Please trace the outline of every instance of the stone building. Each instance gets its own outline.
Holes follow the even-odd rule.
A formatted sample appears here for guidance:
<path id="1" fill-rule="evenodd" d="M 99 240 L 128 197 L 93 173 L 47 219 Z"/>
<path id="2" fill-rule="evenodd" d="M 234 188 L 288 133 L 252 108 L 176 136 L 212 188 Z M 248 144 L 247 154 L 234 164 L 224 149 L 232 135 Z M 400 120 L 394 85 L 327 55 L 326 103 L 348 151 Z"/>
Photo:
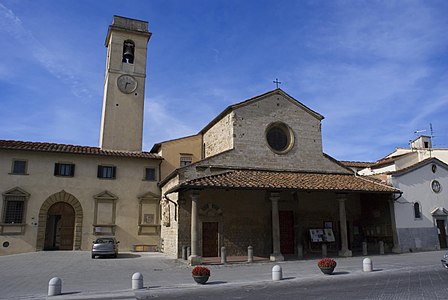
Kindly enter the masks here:
<path id="1" fill-rule="evenodd" d="M 377 247 L 379 241 L 385 242 L 389 250 L 397 251 L 398 244 L 394 218 L 393 201 L 399 194 L 399 190 L 373 180 L 353 175 L 352 171 L 324 153 L 322 148 L 321 122 L 323 117 L 279 89 L 264 94 L 230 106 L 220 114 L 195 136 L 157 144 L 151 151 L 156 154 L 163 155 L 162 151 L 171 151 L 170 158 L 164 156 L 161 168 L 163 174 L 169 174 L 160 181 L 162 200 L 162 220 L 161 235 L 162 251 L 179 258 L 183 246 L 191 246 L 190 263 L 195 264 L 200 263 L 203 257 L 219 255 L 219 249 L 225 245 L 228 255 L 246 255 L 248 245 L 252 246 L 256 255 L 270 256 L 271 260 L 283 260 L 285 255 L 298 255 L 320 253 L 322 242 L 326 242 L 329 250 L 344 256 L 351 256 L 353 251 L 361 250 L 362 241 L 369 241 L 369 247 Z M 200 152 L 202 157 L 178 168 L 181 156 L 196 157 Z M 186 153 L 180 144 L 188 145 L 190 153 Z"/>
<path id="2" fill-rule="evenodd" d="M 115 236 L 120 242 L 120 250 L 157 250 L 159 246 L 160 228 L 159 190 L 157 184 L 160 175 L 159 168 L 162 157 L 142 150 L 142 136 L 147 44 L 151 35 L 146 22 L 115 16 L 106 36 L 107 58 L 100 140 L 100 147 L 79 146 L 58 144 L 5 140 L 0 140 L 0 190 L 3 198 L 0 202 L 0 255 L 40 250 L 89 250 L 95 237 L 103 235 Z"/>

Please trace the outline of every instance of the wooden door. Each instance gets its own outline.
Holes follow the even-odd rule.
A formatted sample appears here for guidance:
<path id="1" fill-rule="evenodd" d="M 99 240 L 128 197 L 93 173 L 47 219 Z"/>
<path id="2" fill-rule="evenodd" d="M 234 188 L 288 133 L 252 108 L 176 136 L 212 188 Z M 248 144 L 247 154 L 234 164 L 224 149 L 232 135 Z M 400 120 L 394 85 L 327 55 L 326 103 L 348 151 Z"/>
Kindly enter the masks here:
<path id="1" fill-rule="evenodd" d="M 279 215 L 280 237 L 280 250 L 282 254 L 294 254 L 294 216 L 293 211 L 279 211 Z"/>
<path id="2" fill-rule="evenodd" d="M 443 220 L 436 220 L 438 230 L 439 234 L 438 234 L 440 246 L 441 249 L 446 249 L 447 247 L 446 233 L 445 226 L 445 221 Z"/>
<path id="3" fill-rule="evenodd" d="M 203 222 L 202 225 L 202 256 L 205 257 L 217 257 L 218 255 L 218 222 Z"/>
<path id="4" fill-rule="evenodd" d="M 75 219 L 75 213 L 73 208 L 70 204 L 63 202 L 59 202 L 52 205 L 48 211 L 47 220 L 46 234 L 45 239 L 45 245 L 44 249 L 49 250 L 73 250 L 74 229 Z"/>

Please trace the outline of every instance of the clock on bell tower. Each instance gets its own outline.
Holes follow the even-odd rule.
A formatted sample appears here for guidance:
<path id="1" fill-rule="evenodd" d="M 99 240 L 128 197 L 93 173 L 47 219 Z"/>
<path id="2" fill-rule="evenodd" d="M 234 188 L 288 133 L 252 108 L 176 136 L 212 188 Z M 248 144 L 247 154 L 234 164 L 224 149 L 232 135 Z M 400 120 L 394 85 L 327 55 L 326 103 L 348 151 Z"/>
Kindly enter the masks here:
<path id="1" fill-rule="evenodd" d="M 100 148 L 107 150 L 138 151 L 142 151 L 144 100 L 146 69 L 147 45 L 151 35 L 148 29 L 148 22 L 118 16 L 114 16 L 113 21 L 108 30 L 105 45 L 108 49 L 107 55 L 106 68 L 100 138 Z"/>

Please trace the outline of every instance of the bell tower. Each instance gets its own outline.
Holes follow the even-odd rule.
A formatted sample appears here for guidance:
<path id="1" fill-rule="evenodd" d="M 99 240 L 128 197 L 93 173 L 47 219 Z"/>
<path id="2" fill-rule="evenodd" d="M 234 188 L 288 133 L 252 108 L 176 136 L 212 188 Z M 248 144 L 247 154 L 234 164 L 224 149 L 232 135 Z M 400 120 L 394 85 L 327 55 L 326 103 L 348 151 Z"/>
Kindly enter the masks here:
<path id="1" fill-rule="evenodd" d="M 148 22 L 118 16 L 114 16 L 113 21 L 108 30 L 105 45 L 108 49 L 107 54 L 101 126 L 100 135 L 100 148 L 107 150 L 138 151 L 142 151 L 143 122 L 146 69 L 147 47 L 151 34 L 148 30 Z"/>

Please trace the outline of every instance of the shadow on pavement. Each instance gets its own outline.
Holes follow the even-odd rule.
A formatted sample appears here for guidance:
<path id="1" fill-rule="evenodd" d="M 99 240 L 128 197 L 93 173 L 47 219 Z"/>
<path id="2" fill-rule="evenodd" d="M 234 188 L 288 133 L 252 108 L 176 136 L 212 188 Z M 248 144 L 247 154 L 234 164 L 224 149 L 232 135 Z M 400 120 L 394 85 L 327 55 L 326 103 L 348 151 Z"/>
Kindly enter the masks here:
<path id="1" fill-rule="evenodd" d="M 78 291 L 74 292 L 64 292 L 59 295 L 68 295 L 77 294 L 81 293 L 81 291 Z"/>
<path id="2" fill-rule="evenodd" d="M 141 255 L 128 253 L 124 253 L 122 254 L 118 254 L 118 255 L 117 259 L 132 258 L 136 258 L 141 257 Z"/>
<path id="3" fill-rule="evenodd" d="M 350 272 L 346 271 L 342 271 L 340 272 L 333 272 L 332 275 L 343 275 L 350 274 Z"/>
<path id="4" fill-rule="evenodd" d="M 297 278 L 295 277 L 285 277 L 281 280 L 291 280 Z"/>
<path id="5" fill-rule="evenodd" d="M 223 284 L 228 283 L 225 281 L 210 281 L 212 282 L 207 282 L 206 285 L 210 285 Z"/>

